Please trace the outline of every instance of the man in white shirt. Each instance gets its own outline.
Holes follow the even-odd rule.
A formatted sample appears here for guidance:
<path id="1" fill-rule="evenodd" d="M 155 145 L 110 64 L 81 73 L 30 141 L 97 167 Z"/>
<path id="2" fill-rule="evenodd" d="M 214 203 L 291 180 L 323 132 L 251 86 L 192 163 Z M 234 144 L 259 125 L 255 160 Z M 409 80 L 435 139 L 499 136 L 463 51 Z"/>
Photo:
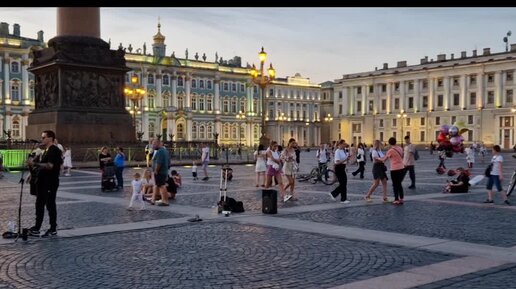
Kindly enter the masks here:
<path id="1" fill-rule="evenodd" d="M 336 198 L 340 193 L 341 197 L 341 203 L 346 204 L 351 203 L 347 198 L 347 186 L 346 163 L 349 155 L 345 150 L 346 143 L 343 139 L 338 142 L 338 148 L 335 152 L 334 159 L 335 169 L 335 173 L 337 177 L 339 182 L 339 186 L 338 186 L 331 192 L 329 194 L 334 201 Z"/>
<path id="2" fill-rule="evenodd" d="M 414 160 L 415 149 L 414 145 L 410 142 L 410 138 L 408 135 L 404 137 L 405 142 L 403 162 L 405 166 L 406 171 L 408 171 L 411 182 L 411 185 L 407 188 L 411 189 L 415 189 L 415 158 Z"/>
<path id="3" fill-rule="evenodd" d="M 209 179 L 207 169 L 209 162 L 210 158 L 209 157 L 209 145 L 206 143 L 202 149 L 202 154 L 201 159 L 202 167 L 205 177 L 201 180 L 205 181 Z"/>
<path id="4" fill-rule="evenodd" d="M 316 157 L 318 160 L 318 165 L 320 170 L 321 170 L 323 165 L 326 165 L 327 161 L 328 162 L 326 145 L 323 143 L 321 143 L 319 148 L 316 153 Z"/>

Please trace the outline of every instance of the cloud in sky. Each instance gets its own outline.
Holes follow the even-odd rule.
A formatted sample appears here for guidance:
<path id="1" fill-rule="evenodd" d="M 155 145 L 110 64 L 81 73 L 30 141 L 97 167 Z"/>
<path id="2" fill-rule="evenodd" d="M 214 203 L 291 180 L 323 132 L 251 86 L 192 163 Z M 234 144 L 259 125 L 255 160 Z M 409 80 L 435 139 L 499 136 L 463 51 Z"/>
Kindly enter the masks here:
<path id="1" fill-rule="evenodd" d="M 343 74 L 370 71 L 386 62 L 392 67 L 398 61 L 407 60 L 408 65 L 416 64 L 425 56 L 433 58 L 442 53 L 459 55 L 462 50 L 471 55 L 472 50 L 490 47 L 492 52 L 501 52 L 506 48 L 502 40 L 508 30 L 515 30 L 516 8 L 302 8 L 294 7 L 272 8 L 117 8 L 101 8 L 101 37 L 107 41 L 111 39 L 113 49 L 121 43 L 126 47 L 130 44 L 136 49 L 146 43 L 148 51 L 151 51 L 152 36 L 157 32 L 157 18 L 161 18 L 161 33 L 166 36 L 167 56 L 174 51 L 177 57 L 184 57 L 187 47 L 191 58 L 197 52 L 201 55 L 205 52 L 209 61 L 213 61 L 216 53 L 226 59 L 241 55 L 243 64 L 258 62 L 257 54 L 263 45 L 280 76 L 291 76 L 298 72 L 317 83 L 340 78 Z M 56 35 L 56 8 L 2 8 L 0 12 L 0 22 L 20 23 L 23 36 L 36 37 L 37 31 L 44 30 L 46 41 Z M 516 43 L 513 37 L 510 42 Z"/>

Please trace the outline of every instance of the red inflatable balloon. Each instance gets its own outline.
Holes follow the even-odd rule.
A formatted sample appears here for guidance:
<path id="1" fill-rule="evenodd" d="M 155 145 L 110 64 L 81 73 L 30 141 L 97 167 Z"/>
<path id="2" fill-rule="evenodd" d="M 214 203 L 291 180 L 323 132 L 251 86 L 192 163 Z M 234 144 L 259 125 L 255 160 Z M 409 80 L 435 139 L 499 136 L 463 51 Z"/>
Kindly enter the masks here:
<path id="1" fill-rule="evenodd" d="M 437 140 L 440 144 L 441 143 L 447 140 L 447 138 L 446 134 L 440 133 L 437 138 Z"/>

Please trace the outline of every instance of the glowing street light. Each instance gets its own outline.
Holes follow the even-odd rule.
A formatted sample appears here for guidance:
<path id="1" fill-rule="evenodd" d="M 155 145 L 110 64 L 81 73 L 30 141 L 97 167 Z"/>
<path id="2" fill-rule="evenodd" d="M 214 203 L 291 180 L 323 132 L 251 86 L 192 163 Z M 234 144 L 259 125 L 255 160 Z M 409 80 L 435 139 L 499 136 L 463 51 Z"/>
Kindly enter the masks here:
<path id="1" fill-rule="evenodd" d="M 138 103 L 142 100 L 145 95 L 146 92 L 144 88 L 140 85 L 139 84 L 139 79 L 137 75 L 133 74 L 131 77 L 131 81 L 129 85 L 128 86 L 124 88 L 124 94 L 127 98 L 131 100 L 132 107 L 130 111 L 132 115 L 133 119 L 133 126 L 136 131 L 136 115 L 138 112 L 136 111 L 137 103 Z"/>

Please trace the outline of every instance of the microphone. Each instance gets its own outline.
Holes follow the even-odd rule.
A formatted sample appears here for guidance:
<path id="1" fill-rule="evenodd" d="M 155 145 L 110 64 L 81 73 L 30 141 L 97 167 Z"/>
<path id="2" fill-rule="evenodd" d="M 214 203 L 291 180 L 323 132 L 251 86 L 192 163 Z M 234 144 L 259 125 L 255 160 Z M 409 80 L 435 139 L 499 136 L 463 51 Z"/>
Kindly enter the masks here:
<path id="1" fill-rule="evenodd" d="M 40 141 L 38 140 L 33 139 L 29 139 L 29 142 L 36 144 L 36 143 L 40 143 Z"/>

